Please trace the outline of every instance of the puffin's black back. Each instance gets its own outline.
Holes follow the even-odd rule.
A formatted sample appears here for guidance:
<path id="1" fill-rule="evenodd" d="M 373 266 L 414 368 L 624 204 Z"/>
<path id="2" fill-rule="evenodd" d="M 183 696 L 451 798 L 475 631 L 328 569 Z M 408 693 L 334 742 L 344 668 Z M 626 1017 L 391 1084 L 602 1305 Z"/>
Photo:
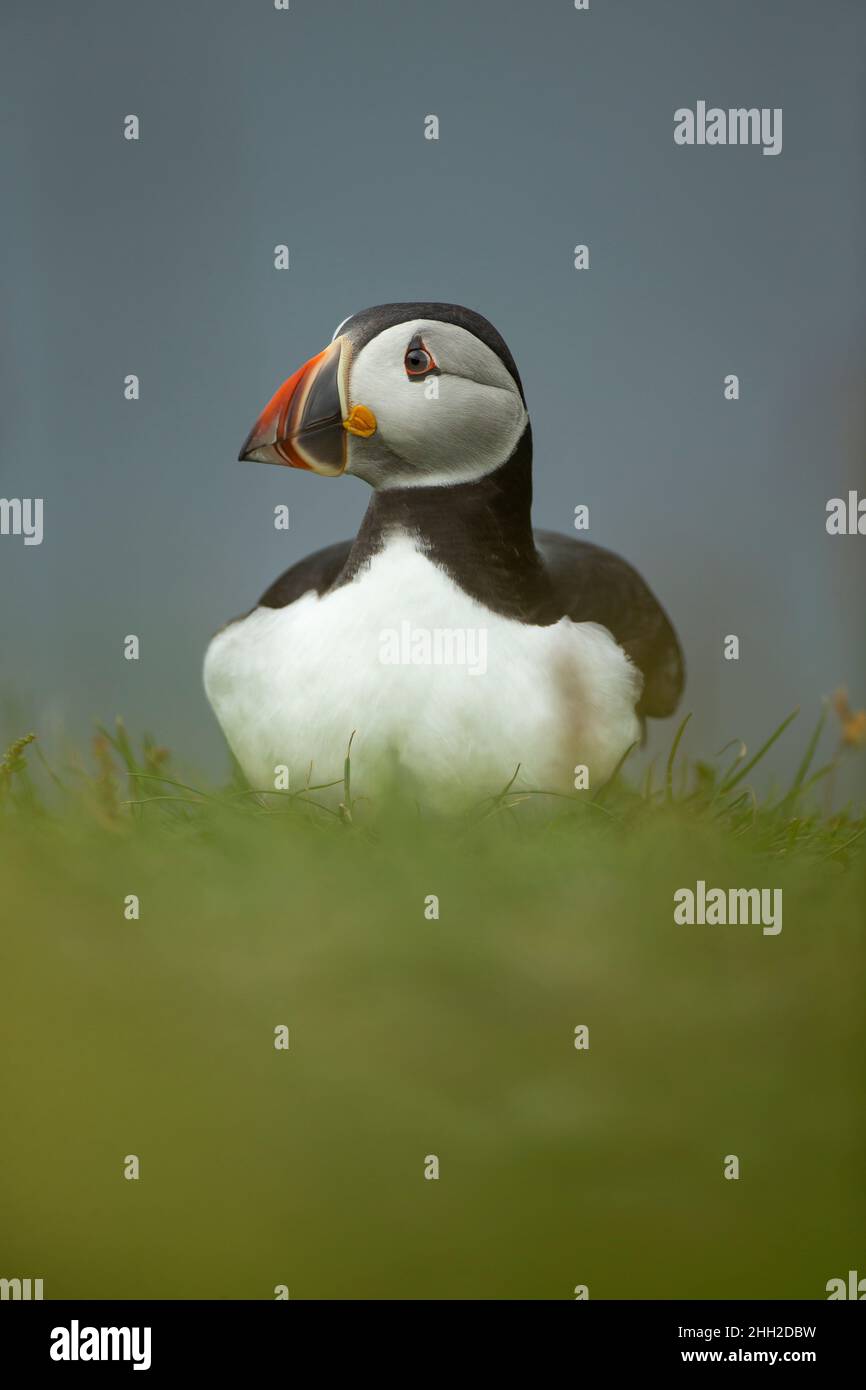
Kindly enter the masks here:
<path id="1" fill-rule="evenodd" d="M 513 378 L 525 402 L 522 385 L 516 364 L 506 343 L 496 328 L 479 313 L 459 305 L 431 302 L 407 302 L 374 306 L 354 314 L 341 325 L 340 332 L 348 337 L 357 351 L 384 330 L 399 323 L 415 319 L 427 319 L 450 323 L 469 331 L 487 345 L 500 359 Z"/>

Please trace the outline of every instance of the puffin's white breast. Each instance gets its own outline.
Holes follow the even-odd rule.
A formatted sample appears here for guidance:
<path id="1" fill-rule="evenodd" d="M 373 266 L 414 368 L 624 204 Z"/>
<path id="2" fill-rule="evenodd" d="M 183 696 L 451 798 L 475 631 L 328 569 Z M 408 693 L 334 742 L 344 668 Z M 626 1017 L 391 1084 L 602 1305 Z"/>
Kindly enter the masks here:
<path id="1" fill-rule="evenodd" d="M 282 609 L 259 608 L 215 636 L 207 652 L 204 672 L 206 692 L 231 747 L 253 787 L 273 788 L 276 768 L 287 765 L 292 789 L 301 787 L 313 763 L 313 783 L 340 779 L 349 736 L 356 730 L 352 751 L 353 790 L 373 794 L 381 775 L 398 771 L 416 781 L 419 798 L 427 807 L 499 791 L 521 763 L 519 785 L 567 792 L 573 790 L 575 767 L 587 765 L 592 789 L 603 782 L 640 731 L 633 707 L 640 691 L 640 675 L 604 627 L 563 619 L 549 627 L 530 626 L 496 615 L 466 594 L 404 534 L 393 538 L 354 581 L 323 597 L 311 592 Z"/>

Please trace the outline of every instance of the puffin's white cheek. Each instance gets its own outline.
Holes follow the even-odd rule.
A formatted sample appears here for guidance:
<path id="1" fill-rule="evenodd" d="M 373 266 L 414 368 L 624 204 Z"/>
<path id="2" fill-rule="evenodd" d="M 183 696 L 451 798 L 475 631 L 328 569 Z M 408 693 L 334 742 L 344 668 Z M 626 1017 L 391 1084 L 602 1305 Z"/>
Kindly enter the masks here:
<path id="1" fill-rule="evenodd" d="M 404 396 L 401 409 L 382 421 L 383 436 L 392 442 L 391 447 L 412 465 L 425 470 L 470 469 L 481 473 L 504 462 L 518 441 L 525 423 L 525 412 L 519 397 L 510 391 L 486 386 L 458 377 L 445 375 L 429 379 L 438 382 L 438 395 L 429 395 L 422 383 L 408 383 L 409 399 Z"/>
<path id="2" fill-rule="evenodd" d="M 488 467 L 500 464 L 510 455 L 524 429 L 526 415 L 520 398 L 513 392 L 460 379 L 451 378 L 446 387 L 454 387 L 453 420 L 465 455 Z"/>

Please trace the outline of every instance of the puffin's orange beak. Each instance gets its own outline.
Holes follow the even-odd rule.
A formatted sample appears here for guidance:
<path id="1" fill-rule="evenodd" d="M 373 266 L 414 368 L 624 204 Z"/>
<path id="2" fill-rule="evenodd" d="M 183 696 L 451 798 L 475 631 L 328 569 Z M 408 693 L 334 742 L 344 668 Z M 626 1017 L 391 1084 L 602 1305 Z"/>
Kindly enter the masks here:
<path id="1" fill-rule="evenodd" d="M 267 404 L 242 447 L 239 457 L 241 461 L 253 460 L 297 467 L 328 476 L 337 476 L 345 470 L 348 459 L 348 432 L 367 437 L 376 431 L 376 420 L 372 410 L 359 404 L 349 409 L 347 384 L 351 348 L 347 338 L 339 337 L 285 381 Z"/>

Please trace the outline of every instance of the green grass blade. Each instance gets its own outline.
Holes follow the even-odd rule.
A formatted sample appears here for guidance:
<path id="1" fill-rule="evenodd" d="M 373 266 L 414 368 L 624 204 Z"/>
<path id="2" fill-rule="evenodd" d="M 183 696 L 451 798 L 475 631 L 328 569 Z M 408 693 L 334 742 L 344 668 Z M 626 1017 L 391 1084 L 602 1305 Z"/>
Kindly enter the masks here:
<path id="1" fill-rule="evenodd" d="M 825 705 L 808 742 L 801 762 L 796 772 L 790 788 L 782 803 L 783 807 L 788 808 L 797 797 L 812 764 L 819 740 L 827 719 L 827 706 Z"/>
<path id="2" fill-rule="evenodd" d="M 690 711 L 682 720 L 675 734 L 667 760 L 665 778 L 666 800 L 670 805 L 674 799 L 673 790 L 673 772 L 677 752 L 686 727 L 692 716 Z"/>
<path id="3" fill-rule="evenodd" d="M 606 792 L 613 786 L 617 779 L 625 762 L 633 751 L 638 745 L 637 739 L 628 747 L 618 761 L 610 777 L 604 782 L 595 795 L 591 798 L 596 804 L 600 803 Z"/>
<path id="4" fill-rule="evenodd" d="M 757 764 L 765 755 L 770 748 L 779 738 L 799 713 L 799 707 L 788 715 L 758 750 L 754 756 L 733 776 L 723 783 L 719 789 L 720 793 L 727 792 L 741 781 Z"/>

